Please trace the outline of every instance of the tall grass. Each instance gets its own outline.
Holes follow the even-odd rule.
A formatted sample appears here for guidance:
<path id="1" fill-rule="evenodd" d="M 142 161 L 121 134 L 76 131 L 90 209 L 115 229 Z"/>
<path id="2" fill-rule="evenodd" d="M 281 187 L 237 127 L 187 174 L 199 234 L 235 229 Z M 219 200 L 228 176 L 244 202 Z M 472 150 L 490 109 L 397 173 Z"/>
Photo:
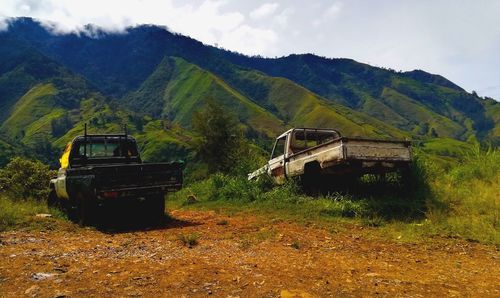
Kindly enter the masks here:
<path id="1" fill-rule="evenodd" d="M 432 184 L 433 193 L 439 205 L 430 204 L 427 214 L 428 219 L 433 222 L 445 233 L 464 238 L 489 243 L 500 243 L 500 233 L 499 229 L 500 217 L 500 153 L 498 149 L 492 149 L 482 150 L 478 146 L 465 154 L 458 165 L 445 174 L 435 178 Z"/>
<path id="2" fill-rule="evenodd" d="M 301 220 L 318 220 L 349 221 L 369 226 L 386 226 L 385 229 L 404 229 L 410 238 L 436 234 L 456 236 L 486 243 L 500 243 L 499 234 L 500 155 L 497 149 L 481 150 L 477 148 L 461 156 L 461 162 L 450 170 L 441 169 L 433 163 L 432 159 L 418 158 L 414 161 L 409 179 L 406 183 L 401 183 L 402 179 L 382 180 L 369 176 L 357 181 L 347 189 L 312 197 L 303 193 L 297 183 L 290 181 L 281 186 L 273 186 L 269 180 L 263 179 L 256 182 L 248 181 L 243 175 L 232 175 L 216 174 L 205 180 L 194 183 L 174 195 L 170 200 L 181 203 L 188 195 L 195 195 L 199 202 L 189 208 L 201 207 L 239 210 L 244 211 L 255 210 L 260 213 L 267 212 Z"/>
<path id="3" fill-rule="evenodd" d="M 0 195 L 0 231 L 22 228 L 50 228 L 50 222 L 45 219 L 37 218 L 36 215 L 46 213 L 50 214 L 56 218 L 60 218 L 64 217 L 61 211 L 54 209 L 49 209 L 44 201 L 34 200 L 33 199 L 23 200 L 16 199 L 16 200 L 11 199 L 4 195 Z"/>

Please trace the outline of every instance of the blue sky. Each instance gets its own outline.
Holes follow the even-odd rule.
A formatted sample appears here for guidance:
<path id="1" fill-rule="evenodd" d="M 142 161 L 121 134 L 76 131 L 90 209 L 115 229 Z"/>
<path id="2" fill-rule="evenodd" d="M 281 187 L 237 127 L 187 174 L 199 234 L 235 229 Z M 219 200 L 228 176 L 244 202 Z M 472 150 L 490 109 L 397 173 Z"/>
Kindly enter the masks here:
<path id="1" fill-rule="evenodd" d="M 252 55 L 256 54 L 273 57 L 297 53 L 313 53 L 328 57 L 344 57 L 378 66 L 401 70 L 421 69 L 444 76 L 470 91 L 475 90 L 480 95 L 500 99 L 500 1 L 490 0 L 435 0 L 405 1 L 381 0 L 287 1 L 159 0 L 0 0 L 0 28 L 5 28 L 6 23 L 1 21 L 9 17 L 28 16 L 41 19 L 57 33 L 81 31 L 85 24 L 92 23 L 111 31 L 121 31 L 127 26 L 145 23 L 163 25 L 176 32 L 191 36 L 205 43 Z"/>

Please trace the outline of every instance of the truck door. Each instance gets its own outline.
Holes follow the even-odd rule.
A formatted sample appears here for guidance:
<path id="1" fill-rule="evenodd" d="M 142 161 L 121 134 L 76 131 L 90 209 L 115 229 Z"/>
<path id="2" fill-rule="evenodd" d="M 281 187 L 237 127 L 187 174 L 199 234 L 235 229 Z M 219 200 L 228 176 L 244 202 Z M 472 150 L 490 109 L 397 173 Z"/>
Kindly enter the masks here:
<path id="1" fill-rule="evenodd" d="M 284 136 L 278 139 L 277 139 L 272 152 L 271 158 L 268 164 L 268 174 L 279 184 L 284 183 L 286 178 L 285 173 L 285 156 L 286 140 L 286 136 Z"/>

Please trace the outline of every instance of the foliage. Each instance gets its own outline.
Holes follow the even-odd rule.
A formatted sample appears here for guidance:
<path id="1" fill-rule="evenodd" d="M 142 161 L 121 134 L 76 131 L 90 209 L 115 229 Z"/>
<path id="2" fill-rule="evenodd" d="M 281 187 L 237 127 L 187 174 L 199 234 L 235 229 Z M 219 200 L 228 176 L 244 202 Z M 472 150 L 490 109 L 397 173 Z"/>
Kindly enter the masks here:
<path id="1" fill-rule="evenodd" d="M 50 179 L 56 175 L 55 171 L 50 170 L 49 166 L 45 165 L 39 161 L 35 161 L 24 159 L 20 157 L 15 157 L 2 169 L 0 169 L 0 191 L 5 193 L 15 200 L 32 199 L 40 201 L 45 201 L 49 191 L 48 187 Z"/>
<path id="2" fill-rule="evenodd" d="M 228 172 L 235 167 L 239 159 L 243 141 L 242 131 L 235 116 L 220 106 L 216 104 L 213 100 L 209 100 L 205 108 L 201 111 L 194 114 L 193 119 L 193 130 L 201 136 L 196 142 L 195 149 L 200 159 L 207 164 L 210 172 Z"/>
<path id="3" fill-rule="evenodd" d="M 198 243 L 199 235 L 196 233 L 192 233 L 188 234 L 179 234 L 178 237 L 182 244 L 189 247 L 190 248 L 197 245 Z"/>

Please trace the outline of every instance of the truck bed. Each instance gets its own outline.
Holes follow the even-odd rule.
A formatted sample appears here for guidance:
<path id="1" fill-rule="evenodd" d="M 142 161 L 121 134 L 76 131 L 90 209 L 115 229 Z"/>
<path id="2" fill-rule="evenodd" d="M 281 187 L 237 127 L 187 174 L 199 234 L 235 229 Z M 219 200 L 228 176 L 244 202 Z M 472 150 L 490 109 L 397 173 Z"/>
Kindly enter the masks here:
<path id="1" fill-rule="evenodd" d="M 150 190 L 175 191 L 181 189 L 182 185 L 182 164 L 178 162 L 172 162 L 170 163 L 127 164 L 95 165 L 91 165 L 67 170 L 68 182 L 73 177 L 80 177 L 89 175 L 94 177 L 93 182 L 97 192 L 107 192 L 112 191 L 125 193 L 138 192 L 144 193 Z"/>
<path id="2" fill-rule="evenodd" d="M 317 162 L 323 171 L 329 173 L 362 172 L 367 172 L 388 171 L 396 167 L 402 166 L 411 162 L 410 141 L 397 141 L 342 137 L 323 144 L 292 154 L 288 158 L 288 173 L 292 176 L 303 174 L 305 165 L 311 162 Z"/>

